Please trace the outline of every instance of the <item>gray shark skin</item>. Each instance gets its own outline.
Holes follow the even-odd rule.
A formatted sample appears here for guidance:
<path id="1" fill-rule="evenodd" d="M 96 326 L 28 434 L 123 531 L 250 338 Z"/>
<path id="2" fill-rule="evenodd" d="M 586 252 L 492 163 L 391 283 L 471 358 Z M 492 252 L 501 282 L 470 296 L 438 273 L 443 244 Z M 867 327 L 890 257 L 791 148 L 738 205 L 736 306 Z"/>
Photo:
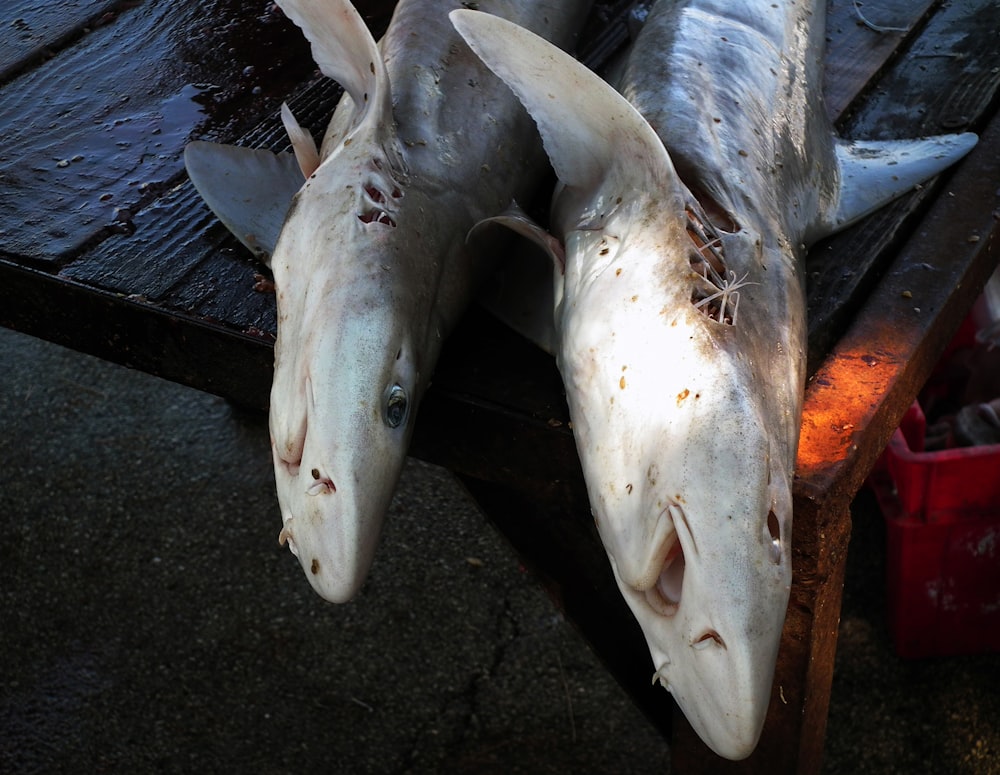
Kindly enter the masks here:
<path id="1" fill-rule="evenodd" d="M 837 140 L 824 113 L 820 88 L 825 4 L 786 0 L 662 0 L 651 10 L 627 63 L 617 92 L 563 53 L 503 21 L 468 10 L 451 13 L 454 23 L 471 47 L 515 92 L 535 119 L 559 181 L 552 203 L 551 235 L 516 214 L 493 218 L 531 237 L 554 258 L 553 347 L 564 384 L 591 506 L 620 590 L 644 631 L 658 682 L 670 691 L 697 733 L 717 753 L 732 760 L 747 757 L 756 746 L 766 713 L 791 581 L 792 485 L 804 387 L 806 328 L 802 262 L 807 245 L 864 215 L 945 167 L 973 147 L 974 135 L 892 143 L 851 143 Z"/>
<path id="2" fill-rule="evenodd" d="M 319 149 L 286 108 L 281 113 L 296 156 L 195 142 L 185 150 L 190 178 L 222 221 L 252 250 L 270 261 L 277 293 L 278 325 L 270 414 L 270 430 L 277 492 L 283 523 L 280 538 L 299 559 L 312 588 L 328 601 L 343 602 L 355 596 L 371 565 L 381 526 L 400 474 L 417 410 L 445 337 L 467 304 L 490 262 L 465 242 L 474 223 L 506 209 L 514 198 L 527 197 L 546 168 L 534 124 L 511 93 L 460 40 L 446 14 L 463 3 L 402 0 L 377 46 L 357 11 L 346 0 L 279 0 L 278 5 L 304 31 L 320 70 L 346 89 Z M 531 29 L 560 46 L 570 46 L 589 9 L 589 1 L 531 2 L 484 0 L 477 6 Z"/>

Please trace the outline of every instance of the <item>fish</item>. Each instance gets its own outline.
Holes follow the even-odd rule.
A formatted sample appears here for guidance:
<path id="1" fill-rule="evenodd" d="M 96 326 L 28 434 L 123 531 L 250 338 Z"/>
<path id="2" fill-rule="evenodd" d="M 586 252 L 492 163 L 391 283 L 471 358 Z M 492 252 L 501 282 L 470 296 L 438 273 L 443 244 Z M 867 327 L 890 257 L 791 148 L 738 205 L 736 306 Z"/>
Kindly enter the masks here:
<path id="1" fill-rule="evenodd" d="M 660 0 L 650 9 L 615 89 L 564 53 L 504 20 L 471 10 L 455 10 L 450 17 L 468 44 L 517 95 L 535 120 L 558 179 L 551 205 L 549 231 L 513 211 L 492 218 L 534 241 L 552 260 L 551 343 L 562 379 L 591 508 L 620 592 L 640 625 L 654 665 L 653 682 L 666 687 L 700 738 L 721 757 L 746 758 L 757 745 L 767 710 L 791 583 L 792 487 L 804 391 L 806 332 L 803 261 L 808 245 L 854 222 L 957 160 L 977 142 L 974 134 L 885 142 L 838 139 L 825 113 L 820 86 L 826 4 L 785 0 Z"/>
<path id="2" fill-rule="evenodd" d="M 275 282 L 278 320 L 269 423 L 277 496 L 283 522 L 279 538 L 296 555 L 313 589 L 327 601 L 339 603 L 355 598 L 370 569 L 384 519 L 399 479 L 418 409 L 443 344 L 499 254 L 487 245 L 466 242 L 473 224 L 530 197 L 547 167 L 534 124 L 512 94 L 461 41 L 446 13 L 466 3 L 404 0 L 397 5 L 384 37 L 377 44 L 358 12 L 347 0 L 279 0 L 278 5 L 304 33 L 320 71 L 345 89 L 319 147 L 285 105 L 281 116 L 294 150 L 285 154 L 199 142 L 186 146 L 185 161 L 190 178 L 209 206 L 251 252 L 269 262 Z M 481 0 L 475 5 L 532 30 L 557 46 L 570 46 L 586 19 L 590 0 Z"/>

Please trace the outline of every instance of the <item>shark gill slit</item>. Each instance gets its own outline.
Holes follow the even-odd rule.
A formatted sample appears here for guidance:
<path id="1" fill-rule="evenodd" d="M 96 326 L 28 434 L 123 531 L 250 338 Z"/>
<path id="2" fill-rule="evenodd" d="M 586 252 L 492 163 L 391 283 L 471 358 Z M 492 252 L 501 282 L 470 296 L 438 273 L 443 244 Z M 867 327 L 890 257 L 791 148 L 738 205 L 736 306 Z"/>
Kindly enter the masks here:
<path id="1" fill-rule="evenodd" d="M 731 220 L 727 223 L 728 229 L 718 229 L 709 218 L 693 205 L 687 205 L 685 209 L 687 220 L 686 230 L 691 243 L 689 254 L 689 265 L 698 278 L 692 288 L 691 302 L 694 307 L 708 318 L 720 324 L 735 326 L 738 320 L 739 288 L 747 286 L 746 276 L 738 279 L 735 274 L 727 265 L 720 231 L 735 232 L 741 228 Z"/>
<path id="2" fill-rule="evenodd" d="M 396 226 L 395 220 L 387 210 L 387 206 L 391 200 L 398 200 L 402 198 L 403 193 L 399 186 L 384 172 L 383 163 L 376 157 L 372 157 L 372 164 L 374 171 L 373 176 L 382 176 L 388 180 L 381 181 L 382 185 L 375 181 L 370 179 L 363 186 L 367 208 L 357 216 L 362 223 L 378 223 L 392 227 Z"/>

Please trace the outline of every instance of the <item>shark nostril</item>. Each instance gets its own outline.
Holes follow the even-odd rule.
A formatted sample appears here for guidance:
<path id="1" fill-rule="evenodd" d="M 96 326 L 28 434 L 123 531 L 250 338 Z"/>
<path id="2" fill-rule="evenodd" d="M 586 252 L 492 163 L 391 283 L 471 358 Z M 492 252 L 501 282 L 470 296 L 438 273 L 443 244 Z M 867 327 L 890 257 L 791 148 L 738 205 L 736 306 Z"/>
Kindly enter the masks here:
<path id="1" fill-rule="evenodd" d="M 709 629 L 692 642 L 691 646 L 697 650 L 702 650 L 714 644 L 721 647 L 722 649 L 726 649 L 725 643 L 717 631 Z"/>
<path id="2" fill-rule="evenodd" d="M 324 476 L 319 468 L 312 468 L 310 473 L 312 477 L 313 481 L 306 490 L 307 495 L 314 496 L 329 493 L 336 493 L 337 489 L 331 478 Z"/>

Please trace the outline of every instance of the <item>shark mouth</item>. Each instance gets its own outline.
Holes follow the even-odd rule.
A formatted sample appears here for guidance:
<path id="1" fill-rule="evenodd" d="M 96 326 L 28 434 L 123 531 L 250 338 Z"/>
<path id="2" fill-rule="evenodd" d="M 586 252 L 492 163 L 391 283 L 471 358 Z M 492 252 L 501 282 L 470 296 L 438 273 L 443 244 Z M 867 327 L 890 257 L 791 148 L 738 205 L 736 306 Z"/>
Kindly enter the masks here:
<path id="1" fill-rule="evenodd" d="M 685 531 L 692 549 L 696 551 L 690 529 L 682 507 L 677 502 L 671 502 L 660 517 L 670 521 L 672 528 L 667 535 L 661 548 L 663 559 L 656 581 L 642 592 L 648 605 L 660 615 L 669 617 L 677 613 L 680 603 L 686 564 L 685 554 L 680 534 Z"/>
<path id="2" fill-rule="evenodd" d="M 672 538 L 673 544 L 669 550 L 656 582 L 644 592 L 646 602 L 658 613 L 663 616 L 672 616 L 676 614 L 679 608 L 685 567 L 685 559 L 683 550 L 675 534 Z"/>

